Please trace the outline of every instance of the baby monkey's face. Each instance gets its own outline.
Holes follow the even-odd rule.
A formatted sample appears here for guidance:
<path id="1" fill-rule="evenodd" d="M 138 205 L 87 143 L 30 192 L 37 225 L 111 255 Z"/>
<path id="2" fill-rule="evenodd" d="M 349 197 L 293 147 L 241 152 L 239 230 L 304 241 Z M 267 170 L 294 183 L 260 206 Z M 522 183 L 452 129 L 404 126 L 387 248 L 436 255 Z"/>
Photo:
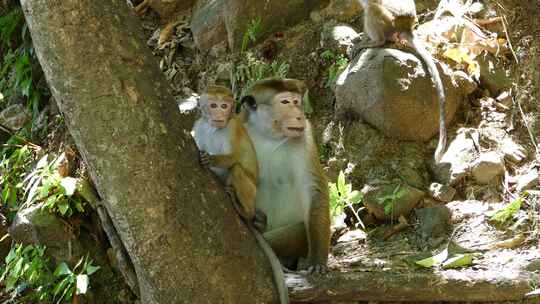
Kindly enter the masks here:
<path id="1" fill-rule="evenodd" d="M 226 127 L 228 122 L 231 117 L 232 111 L 232 103 L 227 101 L 215 100 L 209 100 L 208 105 L 208 109 L 210 116 L 210 122 L 212 126 L 218 128 L 222 128 Z"/>

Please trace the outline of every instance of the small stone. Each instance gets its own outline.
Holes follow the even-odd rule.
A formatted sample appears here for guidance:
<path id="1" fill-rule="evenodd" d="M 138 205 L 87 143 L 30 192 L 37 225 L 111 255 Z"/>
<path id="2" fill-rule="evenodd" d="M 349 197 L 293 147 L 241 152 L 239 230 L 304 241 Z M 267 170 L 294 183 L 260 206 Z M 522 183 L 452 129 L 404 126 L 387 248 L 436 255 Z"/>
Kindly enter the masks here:
<path id="1" fill-rule="evenodd" d="M 440 164 L 433 164 L 432 170 L 435 176 L 437 181 L 443 184 L 454 185 L 467 176 L 477 153 L 475 141 L 477 142 L 479 135 L 478 131 L 474 129 L 469 129 L 463 128 L 458 130 L 456 138 L 451 141 L 446 152 L 444 153 Z"/>
<path id="2" fill-rule="evenodd" d="M 510 138 L 505 138 L 501 144 L 500 145 L 501 150 L 504 155 L 504 158 L 509 161 L 515 163 L 519 163 L 523 161 L 527 156 L 527 152 L 525 148 L 523 146 L 516 143 Z"/>
<path id="3" fill-rule="evenodd" d="M 12 130 L 16 131 L 21 129 L 24 125 L 30 121 L 31 117 L 29 112 L 26 107 L 20 104 L 14 104 L 7 107 L 2 111 L 0 113 L 0 123 L 8 127 Z"/>
<path id="4" fill-rule="evenodd" d="M 512 106 L 513 102 L 512 97 L 510 91 L 503 91 L 496 99 L 497 101 L 506 107 L 509 108 Z"/>
<path id="5" fill-rule="evenodd" d="M 416 231 L 420 234 L 420 236 L 425 239 L 430 238 L 436 238 L 441 236 L 447 233 L 449 229 L 450 225 L 451 213 L 450 209 L 444 205 L 440 205 L 432 207 L 423 208 L 415 210 L 415 214 L 420 224 L 416 227 Z"/>
<path id="6" fill-rule="evenodd" d="M 538 171 L 535 169 L 536 170 L 531 170 L 525 174 L 518 177 L 516 189 L 519 192 L 532 189 L 538 185 L 540 180 Z"/>
<path id="7" fill-rule="evenodd" d="M 456 190 L 450 186 L 444 185 L 437 183 L 432 183 L 430 186 L 429 191 L 430 195 L 435 199 L 442 202 L 447 202 L 445 203 L 452 201 L 452 200 L 456 193 Z"/>
<path id="8" fill-rule="evenodd" d="M 331 23 L 326 23 L 321 34 L 321 46 L 326 49 L 333 49 L 340 50 L 344 52 L 349 48 L 353 46 L 353 40 L 360 35 L 352 28 L 348 26 L 336 26 Z"/>
<path id="9" fill-rule="evenodd" d="M 383 185 L 375 185 L 377 186 L 366 185 L 362 190 L 364 197 L 363 202 L 369 213 L 379 220 L 386 221 L 398 219 L 401 215 L 406 216 L 417 206 L 425 195 L 423 191 L 407 185 L 401 184 L 387 184 Z M 391 204 L 392 208 L 391 212 L 385 212 L 385 204 Z"/>
<path id="10" fill-rule="evenodd" d="M 487 184 L 489 183 L 499 176 L 503 174 L 504 170 L 504 161 L 502 157 L 498 153 L 494 152 L 486 152 L 488 153 L 483 153 L 473 165 L 472 172 L 473 178 L 480 184 Z"/>
<path id="11" fill-rule="evenodd" d="M 359 240 L 364 240 L 367 238 L 367 234 L 364 231 L 360 230 L 352 230 L 354 231 L 349 231 L 340 237 L 337 242 L 339 243 L 348 242 Z"/>

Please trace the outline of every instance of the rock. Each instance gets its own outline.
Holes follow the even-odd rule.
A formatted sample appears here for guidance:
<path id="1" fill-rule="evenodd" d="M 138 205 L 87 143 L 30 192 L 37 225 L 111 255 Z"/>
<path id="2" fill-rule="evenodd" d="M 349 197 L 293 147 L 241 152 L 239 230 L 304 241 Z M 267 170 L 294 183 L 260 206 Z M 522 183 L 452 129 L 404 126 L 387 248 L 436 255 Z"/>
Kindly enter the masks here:
<path id="1" fill-rule="evenodd" d="M 496 178 L 504 173 L 504 161 L 502 157 L 496 152 L 488 152 L 480 155 L 473 165 L 472 170 L 472 175 L 476 181 L 480 184 L 488 184 Z"/>
<path id="2" fill-rule="evenodd" d="M 9 127 L 12 130 L 16 131 L 21 129 L 24 125 L 30 121 L 31 117 L 30 113 L 24 105 L 18 104 L 12 104 L 0 112 L 0 123 L 5 126 Z"/>
<path id="3" fill-rule="evenodd" d="M 322 10 L 320 15 L 326 19 L 326 20 L 333 19 L 340 22 L 346 22 L 350 21 L 361 14 L 362 8 L 358 0 L 332 0 L 326 8 Z"/>
<path id="4" fill-rule="evenodd" d="M 9 233 L 15 242 L 20 243 L 45 245 L 47 248 L 47 253 L 51 255 L 56 261 L 69 261 L 73 258 L 77 258 L 87 253 L 83 251 L 78 238 L 73 234 L 72 230 L 57 217 L 46 210 L 42 208 L 43 204 L 38 204 L 19 211 L 9 229 Z"/>
<path id="5" fill-rule="evenodd" d="M 348 26 L 337 26 L 331 23 L 328 23 L 323 26 L 323 30 L 321 33 L 321 48 L 328 49 L 339 50 L 342 54 L 346 54 L 348 50 L 353 46 L 353 39 L 354 39 L 360 36 L 355 30 Z"/>
<path id="6" fill-rule="evenodd" d="M 485 53 L 477 57 L 476 57 L 478 62 L 480 66 L 480 81 L 482 86 L 486 87 L 493 96 L 496 96 L 506 89 L 510 88 L 512 84 L 511 79 L 507 73 L 502 65 L 498 62 L 496 57 L 489 53 Z"/>
<path id="7" fill-rule="evenodd" d="M 252 22 L 260 18 L 261 34 L 270 34 L 276 31 L 288 28 L 299 23 L 309 17 L 311 12 L 322 4 L 327 3 L 327 0 L 302 1 L 298 0 L 289 1 L 285 0 L 253 1 L 233 0 L 216 0 L 212 1 L 206 1 L 202 4 L 197 4 L 191 23 L 191 28 L 195 42 L 198 48 L 204 51 L 208 51 L 216 44 L 222 41 L 224 36 L 227 37 L 228 48 L 235 51 L 241 48 L 243 35 L 249 27 Z"/>
<path id="8" fill-rule="evenodd" d="M 196 9 L 193 14 L 190 26 L 196 46 L 203 51 L 209 51 L 213 46 L 222 42 L 227 35 L 227 32 L 223 15 L 223 9 L 224 2 L 217 0 L 219 1 L 213 1 Z"/>
<path id="9" fill-rule="evenodd" d="M 421 237 L 425 239 L 430 238 L 437 238 L 442 236 L 448 232 L 450 225 L 451 216 L 451 212 L 449 208 L 444 205 L 442 205 L 418 209 L 415 210 L 415 214 L 420 224 L 416 228 L 416 232 L 420 234 Z"/>
<path id="10" fill-rule="evenodd" d="M 519 176 L 517 182 L 516 190 L 519 192 L 532 189 L 538 185 L 540 180 L 539 173 L 536 169 L 534 169 L 529 171 L 523 175 Z"/>
<path id="11" fill-rule="evenodd" d="M 149 0 L 147 3 L 150 8 L 151 8 L 159 14 L 163 22 L 167 22 L 175 19 L 177 13 L 181 11 L 186 10 L 192 7 L 196 2 L 196 0 Z"/>
<path id="12" fill-rule="evenodd" d="M 432 169 L 436 180 L 443 184 L 454 185 L 468 175 L 473 162 L 475 159 L 477 154 L 475 141 L 477 143 L 479 139 L 479 134 L 477 130 L 473 129 L 467 129 L 463 128 L 458 130 L 456 138 L 452 140 L 443 156 L 440 165 L 432 164 Z"/>
<path id="13" fill-rule="evenodd" d="M 420 201 L 426 194 L 422 191 L 407 185 L 393 184 L 387 184 L 383 185 L 372 186 L 368 185 L 361 190 L 364 196 L 363 202 L 368 212 L 374 215 L 379 220 L 396 220 L 402 215 L 407 216 L 413 208 L 417 206 Z M 391 213 L 385 213 L 385 202 L 392 204 L 393 208 Z"/>
<path id="14" fill-rule="evenodd" d="M 341 115 L 358 116 L 381 131 L 387 136 L 397 138 L 401 140 L 414 140 L 427 141 L 438 133 L 438 124 L 439 110 L 435 88 L 430 78 L 424 69 L 420 60 L 415 55 L 395 49 L 385 48 L 380 49 L 372 48 L 363 51 L 355 58 L 338 78 L 336 85 L 336 112 Z M 447 124 L 453 119 L 460 102 L 464 96 L 464 90 L 459 88 L 457 82 L 452 80 L 452 73 L 446 68 L 439 69 L 443 81 L 447 98 L 446 107 L 446 115 Z"/>
<path id="15" fill-rule="evenodd" d="M 502 92 L 500 95 L 496 97 L 496 100 L 504 106 L 508 108 L 511 108 L 513 104 L 513 99 L 510 91 L 507 90 L 507 91 Z"/>
<path id="16" fill-rule="evenodd" d="M 527 156 L 527 151 L 523 146 L 516 143 L 510 138 L 506 137 L 499 146 L 504 156 L 505 160 L 507 160 L 516 163 L 521 163 Z"/>
<path id="17" fill-rule="evenodd" d="M 216 83 L 220 83 L 221 84 L 225 83 L 230 83 L 233 69 L 233 64 L 229 62 L 225 63 L 222 63 L 218 65 L 216 73 Z M 227 84 L 227 87 L 231 85 Z"/>
<path id="18" fill-rule="evenodd" d="M 442 202 L 451 202 L 456 193 L 456 190 L 450 186 L 444 185 L 437 183 L 432 183 L 430 186 L 429 190 L 429 194 L 435 199 Z"/>
<path id="19" fill-rule="evenodd" d="M 340 237 L 337 241 L 337 243 L 341 243 L 355 241 L 359 241 L 366 240 L 367 238 L 367 233 L 361 230 L 353 230 L 347 232 Z"/>

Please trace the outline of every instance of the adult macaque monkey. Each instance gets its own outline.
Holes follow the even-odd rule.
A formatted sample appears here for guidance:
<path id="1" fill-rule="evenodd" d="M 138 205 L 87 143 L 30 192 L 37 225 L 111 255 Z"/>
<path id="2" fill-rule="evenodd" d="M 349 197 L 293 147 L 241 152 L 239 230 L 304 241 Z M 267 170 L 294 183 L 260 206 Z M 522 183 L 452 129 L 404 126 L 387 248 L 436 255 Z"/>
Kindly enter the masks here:
<path id="1" fill-rule="evenodd" d="M 299 258 L 307 256 L 308 272 L 322 272 L 326 270 L 330 244 L 330 226 L 328 184 L 320 163 L 310 124 L 302 110 L 302 98 L 306 90 L 302 81 L 291 79 L 266 79 L 256 82 L 248 94 L 241 101 L 245 108 L 246 120 L 245 126 L 254 144 L 259 163 L 260 173 L 255 206 L 267 215 L 267 230 L 264 235 L 276 253 L 287 266 L 294 265 Z"/>
<path id="2" fill-rule="evenodd" d="M 289 303 L 288 291 L 286 286 L 282 267 L 279 260 L 269 245 L 259 231 L 265 230 L 266 220 L 261 212 L 256 212 L 255 201 L 259 171 L 257 159 L 253 145 L 239 117 L 234 115 L 234 98 L 232 92 L 228 88 L 220 86 L 210 86 L 206 93 L 202 94 L 199 103 L 202 116 L 194 125 L 194 138 L 200 151 L 200 160 L 202 165 L 211 169 L 226 186 L 226 190 L 232 200 L 235 208 L 255 237 L 259 245 L 269 260 L 271 265 L 281 304 Z"/>
<path id="3" fill-rule="evenodd" d="M 369 37 L 371 41 L 357 45 L 353 54 L 364 48 L 382 47 L 387 41 L 407 45 L 415 50 L 420 56 L 426 65 L 436 88 L 439 102 L 439 141 L 434 156 L 436 163 L 440 162 L 446 148 L 447 134 L 445 120 L 445 109 L 446 99 L 443 85 L 437 68 L 431 55 L 427 50 L 422 41 L 416 38 L 413 32 L 413 28 L 417 22 L 416 8 L 414 0 L 359 0 L 364 9 L 364 31 Z"/>

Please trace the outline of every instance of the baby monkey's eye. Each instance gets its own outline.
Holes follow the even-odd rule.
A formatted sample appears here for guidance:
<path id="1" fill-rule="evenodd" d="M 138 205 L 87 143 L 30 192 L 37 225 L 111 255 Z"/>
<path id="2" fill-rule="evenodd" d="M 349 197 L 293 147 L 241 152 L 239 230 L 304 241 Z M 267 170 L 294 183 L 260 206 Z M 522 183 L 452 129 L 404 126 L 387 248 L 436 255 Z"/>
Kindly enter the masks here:
<path id="1" fill-rule="evenodd" d="M 216 108 L 219 106 L 215 103 L 211 103 L 210 106 L 210 107 L 215 109 Z"/>
<path id="2" fill-rule="evenodd" d="M 298 100 L 294 100 L 293 103 L 294 105 L 298 105 L 299 103 L 299 101 Z"/>
<path id="3" fill-rule="evenodd" d="M 227 109 L 228 108 L 228 104 L 222 104 L 221 107 L 223 109 Z"/>
<path id="4" fill-rule="evenodd" d="M 282 100 L 281 103 L 284 104 L 289 104 L 289 101 L 287 100 Z"/>

